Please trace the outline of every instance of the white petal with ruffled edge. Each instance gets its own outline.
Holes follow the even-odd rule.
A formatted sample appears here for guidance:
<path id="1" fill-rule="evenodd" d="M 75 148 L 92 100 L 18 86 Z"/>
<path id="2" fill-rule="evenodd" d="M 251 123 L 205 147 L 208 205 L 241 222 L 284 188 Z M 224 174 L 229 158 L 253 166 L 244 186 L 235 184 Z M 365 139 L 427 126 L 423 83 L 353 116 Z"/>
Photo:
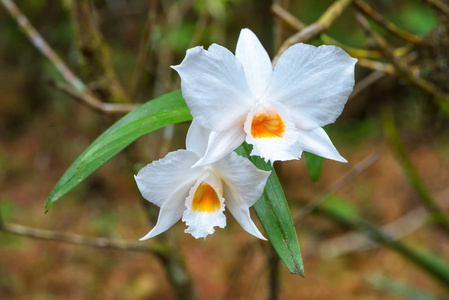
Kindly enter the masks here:
<path id="1" fill-rule="evenodd" d="M 271 79 L 271 77 L 273 70 L 270 58 L 269 58 L 268 54 L 254 33 L 248 29 L 242 29 L 238 39 L 235 54 L 237 58 L 243 65 L 248 85 L 253 95 L 256 99 L 260 98 L 265 92 Z"/>
<path id="2" fill-rule="evenodd" d="M 257 168 L 247 159 L 238 155 L 234 152 L 212 165 L 211 166 L 219 175 L 223 180 L 223 195 L 226 200 L 226 205 L 228 209 L 245 231 L 261 239 L 266 240 L 251 219 L 249 209 L 261 196 L 271 171 L 264 171 Z"/>
<path id="3" fill-rule="evenodd" d="M 315 129 L 310 131 L 299 131 L 300 136 L 299 140 L 300 146 L 303 150 L 325 158 L 331 159 L 337 161 L 346 163 L 348 161 L 342 157 L 337 150 L 328 136 L 324 129 L 320 128 Z"/>
<path id="4" fill-rule="evenodd" d="M 185 232 L 190 234 L 197 239 L 201 237 L 205 239 L 207 235 L 214 233 L 214 227 L 217 226 L 223 229 L 226 225 L 226 218 L 223 212 L 225 208 L 224 199 L 222 195 L 221 178 L 218 177 L 212 170 L 206 169 L 200 176 L 193 187 L 190 190 L 189 195 L 185 200 L 185 210 L 182 217 L 182 221 L 185 222 L 188 227 Z M 220 208 L 211 212 L 205 211 L 194 210 L 192 204 L 196 192 L 198 188 L 203 182 L 212 187 L 220 202 Z"/>
<path id="5" fill-rule="evenodd" d="M 232 126 L 247 113 L 255 101 L 247 84 L 244 70 L 242 65 L 238 59 L 227 49 L 218 45 L 212 44 L 207 51 L 200 47 L 196 47 L 188 50 L 185 58 L 180 65 L 171 67 L 179 73 L 181 80 L 181 87 L 183 96 L 188 106 L 193 117 L 203 126 L 211 130 L 220 132 L 226 130 Z"/>
<path id="6" fill-rule="evenodd" d="M 297 129 L 309 130 L 314 129 L 334 122 L 341 113 L 345 104 L 353 89 L 354 83 L 354 66 L 357 60 L 351 57 L 343 50 L 337 47 L 324 45 L 319 47 L 303 44 L 295 44 L 286 50 L 280 57 L 274 69 L 269 86 L 263 100 L 269 102 L 274 101 L 280 103 L 289 110 L 291 115 L 295 117 Z"/>
<path id="7" fill-rule="evenodd" d="M 163 232 L 169 228 L 180 219 L 185 208 L 184 201 L 188 194 L 191 187 L 195 182 L 196 178 L 200 175 L 201 170 L 197 168 L 191 169 L 192 165 L 198 160 L 198 156 L 192 152 L 184 150 L 180 150 L 170 153 L 164 158 L 147 165 L 139 171 L 135 178 L 138 187 L 143 197 L 150 202 L 161 207 L 157 223 L 155 227 L 144 237 L 140 240 L 145 240 Z"/>
<path id="8" fill-rule="evenodd" d="M 248 115 L 244 125 L 244 130 L 246 134 L 246 142 L 253 145 L 253 149 L 250 155 L 257 155 L 265 159 L 265 161 L 270 161 L 272 162 L 280 160 L 281 161 L 298 159 L 301 155 L 301 149 L 293 146 L 297 143 L 299 135 L 292 120 L 291 119 L 288 111 L 281 104 L 272 102 L 273 103 L 260 103 L 252 108 Z M 284 132 L 282 133 L 282 137 L 259 137 L 257 138 L 253 137 L 251 129 L 253 123 L 253 119 L 261 110 L 265 110 L 269 113 L 278 114 L 284 124 Z"/>

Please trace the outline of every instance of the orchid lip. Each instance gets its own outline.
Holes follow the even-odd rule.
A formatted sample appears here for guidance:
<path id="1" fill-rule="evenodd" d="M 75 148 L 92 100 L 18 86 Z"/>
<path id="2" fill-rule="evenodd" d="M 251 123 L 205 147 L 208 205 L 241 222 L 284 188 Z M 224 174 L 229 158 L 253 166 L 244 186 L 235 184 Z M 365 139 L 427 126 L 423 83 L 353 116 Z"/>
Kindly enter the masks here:
<path id="1" fill-rule="evenodd" d="M 191 203 L 192 210 L 195 212 L 200 212 L 211 213 L 220 210 L 222 205 L 220 199 L 223 193 L 222 181 L 220 177 L 214 172 L 210 169 L 206 169 L 203 173 L 205 177 L 203 181 L 198 185 L 193 195 Z"/>
<path id="2" fill-rule="evenodd" d="M 282 119 L 277 112 L 267 110 L 263 107 L 258 109 L 251 122 L 251 134 L 253 138 L 282 138 L 285 131 L 285 125 Z"/>

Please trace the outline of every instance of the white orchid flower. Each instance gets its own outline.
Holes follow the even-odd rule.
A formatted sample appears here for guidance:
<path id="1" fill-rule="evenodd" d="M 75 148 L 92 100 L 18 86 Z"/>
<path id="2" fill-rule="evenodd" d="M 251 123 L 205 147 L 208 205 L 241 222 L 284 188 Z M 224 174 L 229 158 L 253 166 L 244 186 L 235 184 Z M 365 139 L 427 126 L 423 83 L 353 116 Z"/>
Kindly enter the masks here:
<path id="1" fill-rule="evenodd" d="M 166 157 L 150 164 L 141 169 L 135 177 L 139 189 L 143 197 L 160 208 L 159 216 L 155 227 L 141 240 L 145 240 L 164 232 L 182 218 L 188 227 L 185 231 L 196 238 L 205 237 L 215 231 L 215 225 L 223 229 L 226 225 L 226 219 L 224 214 L 225 206 L 244 229 L 251 234 L 261 239 L 265 239 L 250 217 L 249 209 L 258 199 L 261 195 L 270 172 L 259 170 L 246 158 L 240 156 L 233 152 L 212 164 L 192 167 L 204 154 L 207 144 L 203 137 L 211 134 L 205 128 L 193 125 L 189 131 L 187 137 L 187 150 L 180 150 L 168 153 Z"/>
<path id="2" fill-rule="evenodd" d="M 185 58 L 180 65 L 172 66 L 180 75 L 182 94 L 196 122 L 193 126 L 200 126 L 211 130 L 206 153 L 196 165 L 209 164 L 225 156 L 245 141 L 253 145 L 252 155 L 258 155 L 269 161 L 299 159 L 304 150 L 320 156 L 342 162 L 347 162 L 338 152 L 322 127 L 335 121 L 341 113 L 354 86 L 354 66 L 357 60 L 351 57 L 339 47 L 325 45 L 318 47 L 300 43 L 290 47 L 281 55 L 274 69 L 267 53 L 253 32 L 243 28 L 238 39 L 235 56 L 227 49 L 214 43 L 206 50 L 199 46 L 188 50 Z"/>

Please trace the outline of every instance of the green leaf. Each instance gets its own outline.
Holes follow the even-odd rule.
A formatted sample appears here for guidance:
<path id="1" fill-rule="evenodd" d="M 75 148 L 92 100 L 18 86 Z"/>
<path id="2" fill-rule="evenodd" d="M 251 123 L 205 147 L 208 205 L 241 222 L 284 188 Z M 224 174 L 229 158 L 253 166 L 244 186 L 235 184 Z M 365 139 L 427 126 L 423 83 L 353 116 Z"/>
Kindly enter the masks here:
<path id="1" fill-rule="evenodd" d="M 419 267 L 430 275 L 440 283 L 449 292 L 449 265 L 447 261 L 425 248 L 417 248 L 414 246 L 408 246 L 375 225 L 369 222 L 364 218 L 358 215 L 349 215 L 339 210 L 333 210 L 323 205 L 315 209 L 315 212 L 325 215 L 351 228 L 356 229 L 365 234 L 372 240 L 393 250 Z"/>
<path id="2" fill-rule="evenodd" d="M 346 217 L 348 219 L 356 217 L 360 214 L 358 214 L 357 206 L 350 202 L 349 200 L 337 195 L 329 194 L 331 195 L 325 196 L 325 200 L 323 201 L 321 206 L 325 208 L 325 209 L 334 213 L 338 215 Z"/>
<path id="3" fill-rule="evenodd" d="M 126 115 L 114 124 L 94 141 L 75 161 L 68 169 L 51 192 L 45 204 L 46 211 L 60 198 L 81 182 L 97 169 L 122 150 L 138 138 L 150 132 L 168 125 L 192 119 L 189 110 L 184 101 L 180 89 L 148 102 L 140 106 Z"/>
<path id="4" fill-rule="evenodd" d="M 291 273 L 298 274 L 304 277 L 304 269 L 301 254 L 295 229 L 293 222 L 284 193 L 273 167 L 258 156 L 249 156 L 253 147 L 244 142 L 240 147 L 235 150 L 239 155 L 249 158 L 257 168 L 264 170 L 271 171 L 271 174 L 268 179 L 263 193 L 259 200 L 253 206 L 258 217 L 267 234 L 270 241 L 281 259 Z"/>
<path id="5" fill-rule="evenodd" d="M 304 152 L 304 155 L 308 172 L 311 179 L 314 182 L 318 181 L 320 177 L 322 168 L 323 160 L 323 158 L 314 154 L 308 152 Z"/>
<path id="6" fill-rule="evenodd" d="M 431 295 L 426 292 L 417 289 L 413 287 L 397 281 L 393 279 L 385 277 L 379 274 L 373 274 L 367 278 L 368 283 L 377 288 L 383 290 L 388 291 L 395 294 L 400 295 L 407 299 L 412 300 L 436 300 L 441 299 L 436 296 Z"/>

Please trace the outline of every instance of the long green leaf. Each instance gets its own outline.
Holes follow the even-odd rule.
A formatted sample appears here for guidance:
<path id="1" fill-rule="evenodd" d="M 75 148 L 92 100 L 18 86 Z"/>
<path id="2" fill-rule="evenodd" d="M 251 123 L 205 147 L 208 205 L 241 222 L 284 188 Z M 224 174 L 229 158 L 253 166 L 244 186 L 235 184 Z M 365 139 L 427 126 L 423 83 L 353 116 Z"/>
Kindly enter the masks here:
<path id="1" fill-rule="evenodd" d="M 191 116 L 179 90 L 153 100 L 139 107 L 125 116 L 113 125 L 91 144 L 75 161 L 64 174 L 48 197 L 45 207 L 48 209 L 56 201 L 86 178 L 97 169 L 139 137 L 161 127 L 174 123 L 191 120 Z M 236 150 L 239 154 L 249 158 L 258 168 L 272 171 L 263 194 L 254 207 L 257 214 L 270 240 L 280 257 L 291 272 L 304 276 L 303 264 L 296 234 L 290 212 L 281 186 L 273 168 L 258 157 L 248 155 L 251 151 L 250 146 L 245 143 Z"/>
<path id="2" fill-rule="evenodd" d="M 51 192 L 45 204 L 46 211 L 60 198 L 85 179 L 93 172 L 126 147 L 138 138 L 150 132 L 168 125 L 192 119 L 189 110 L 182 97 L 180 89 L 148 102 L 140 106 L 126 115 L 114 124 L 94 141 L 75 161 L 68 169 Z"/>
<path id="3" fill-rule="evenodd" d="M 253 207 L 274 248 L 290 272 L 304 276 L 304 269 L 301 254 L 295 229 L 284 193 L 273 167 L 258 156 L 250 156 L 251 150 L 251 146 L 244 142 L 240 147 L 235 150 L 238 154 L 248 158 L 260 169 L 271 171 L 271 175 L 269 177 L 263 194 Z"/>
<path id="4" fill-rule="evenodd" d="M 378 289 L 390 292 L 402 296 L 406 299 L 413 300 L 438 300 L 442 298 L 440 298 L 418 289 L 414 287 L 400 282 L 394 279 L 386 277 L 382 275 L 378 274 L 371 274 L 367 279 L 368 283 Z"/>
<path id="5" fill-rule="evenodd" d="M 449 291 L 449 265 L 447 261 L 426 249 L 409 246 L 393 237 L 373 224 L 367 221 L 362 217 L 339 210 L 335 210 L 334 207 L 325 205 L 315 209 L 316 213 L 322 214 L 350 227 L 358 230 L 366 234 L 371 239 L 397 252 L 402 256 L 418 266 L 424 270 L 441 284 L 445 289 Z"/>

